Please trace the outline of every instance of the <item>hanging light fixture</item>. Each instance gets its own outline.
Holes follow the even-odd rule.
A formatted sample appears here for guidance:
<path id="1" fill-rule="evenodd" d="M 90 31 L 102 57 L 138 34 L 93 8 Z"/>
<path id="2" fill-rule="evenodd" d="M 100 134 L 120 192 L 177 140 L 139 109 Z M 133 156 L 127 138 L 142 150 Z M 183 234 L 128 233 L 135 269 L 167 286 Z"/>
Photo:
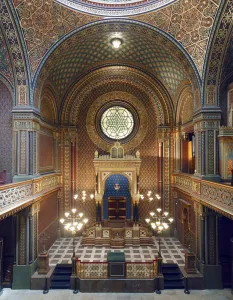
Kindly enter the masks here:
<path id="1" fill-rule="evenodd" d="M 111 41 L 111 43 L 113 47 L 113 48 L 117 49 L 121 46 L 122 42 L 123 41 L 119 38 L 113 38 Z"/>

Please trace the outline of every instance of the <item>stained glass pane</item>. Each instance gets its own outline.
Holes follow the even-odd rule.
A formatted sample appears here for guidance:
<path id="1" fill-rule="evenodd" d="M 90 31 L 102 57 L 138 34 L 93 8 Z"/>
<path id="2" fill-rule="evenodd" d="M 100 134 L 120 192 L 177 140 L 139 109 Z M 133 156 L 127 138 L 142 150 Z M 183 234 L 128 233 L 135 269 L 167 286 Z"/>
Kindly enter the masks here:
<path id="1" fill-rule="evenodd" d="M 101 118 L 101 128 L 105 135 L 112 139 L 119 140 L 124 138 L 128 136 L 132 131 L 134 126 L 134 122 L 133 117 L 130 111 L 123 107 L 119 106 L 115 106 L 106 110 L 103 114 Z"/>

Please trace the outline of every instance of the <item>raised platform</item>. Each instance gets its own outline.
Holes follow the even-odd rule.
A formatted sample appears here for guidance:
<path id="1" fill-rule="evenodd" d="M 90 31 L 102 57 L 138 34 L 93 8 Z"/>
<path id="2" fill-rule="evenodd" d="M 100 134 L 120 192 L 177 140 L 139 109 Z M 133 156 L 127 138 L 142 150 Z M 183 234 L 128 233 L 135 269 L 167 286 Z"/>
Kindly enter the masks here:
<path id="1" fill-rule="evenodd" d="M 82 246 L 80 236 L 75 239 L 75 249 L 76 255 L 81 261 L 88 262 L 107 262 L 107 252 L 121 251 L 125 253 L 126 262 L 146 262 L 151 261 L 157 256 L 158 252 L 158 239 L 153 238 L 153 246 L 131 246 L 120 249 L 103 246 Z M 161 246 L 163 261 L 165 263 L 176 263 L 180 266 L 184 266 L 184 251 L 186 250 L 176 238 L 161 238 Z M 50 256 L 50 266 L 54 266 L 59 263 L 71 263 L 72 251 L 72 238 L 61 238 L 56 241 L 49 250 Z"/>
<path id="2" fill-rule="evenodd" d="M 123 248 L 129 246 L 134 246 L 153 245 L 153 238 L 152 233 L 147 226 L 132 225 L 132 223 L 128 222 L 123 222 L 119 220 L 111 221 L 106 221 L 102 227 L 102 224 L 94 226 L 88 227 L 83 234 L 82 243 L 83 246 L 105 246 L 113 248 Z"/>

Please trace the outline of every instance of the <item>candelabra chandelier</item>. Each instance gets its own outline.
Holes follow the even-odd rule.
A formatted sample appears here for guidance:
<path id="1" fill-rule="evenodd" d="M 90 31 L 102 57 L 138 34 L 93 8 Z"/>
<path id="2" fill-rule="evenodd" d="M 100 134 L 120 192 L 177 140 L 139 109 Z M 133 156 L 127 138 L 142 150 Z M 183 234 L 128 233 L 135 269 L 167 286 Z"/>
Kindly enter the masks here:
<path id="1" fill-rule="evenodd" d="M 70 211 L 72 212 L 66 212 L 65 214 L 65 218 L 61 218 L 60 221 L 60 223 L 62 223 L 64 227 L 64 229 L 72 233 L 73 239 L 73 257 L 75 257 L 75 251 L 74 238 L 76 234 L 76 232 L 80 231 L 82 229 L 84 225 L 88 223 L 88 219 L 86 218 L 84 218 L 84 214 L 82 212 L 78 213 L 77 214 L 77 209 L 74 208 Z"/>
<path id="2" fill-rule="evenodd" d="M 83 202 L 85 202 L 87 197 L 86 191 L 82 191 L 81 198 Z M 76 200 L 80 197 L 79 196 L 77 192 L 74 196 L 74 200 Z M 90 194 L 90 198 L 93 199 L 94 198 L 94 194 Z"/>
<path id="3" fill-rule="evenodd" d="M 146 195 L 147 198 L 150 202 L 155 199 L 154 198 L 152 195 L 152 191 L 148 191 Z M 156 194 L 155 196 L 157 199 L 158 200 L 162 199 L 161 198 L 159 194 Z M 142 200 L 146 199 L 145 198 L 145 197 L 142 193 L 140 196 L 141 201 Z"/>
<path id="4" fill-rule="evenodd" d="M 164 231 L 168 229 L 170 224 L 173 222 L 173 218 L 168 218 L 169 214 L 168 212 L 162 212 L 162 209 L 157 207 L 156 212 L 150 212 L 150 218 L 146 218 L 145 220 L 147 224 L 151 226 L 152 230 L 156 232 L 157 234 L 161 234 Z M 160 237 L 159 240 L 159 247 L 158 256 L 161 257 L 161 252 L 160 241 Z"/>

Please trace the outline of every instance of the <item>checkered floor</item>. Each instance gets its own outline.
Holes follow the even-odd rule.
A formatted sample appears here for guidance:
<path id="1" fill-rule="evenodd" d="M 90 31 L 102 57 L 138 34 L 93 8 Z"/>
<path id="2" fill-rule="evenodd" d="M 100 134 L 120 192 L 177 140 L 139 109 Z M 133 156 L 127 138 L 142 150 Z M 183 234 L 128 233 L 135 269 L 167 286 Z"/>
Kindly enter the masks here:
<path id="1" fill-rule="evenodd" d="M 121 251 L 124 252 L 126 257 L 126 261 L 135 262 L 144 262 L 151 261 L 157 256 L 158 250 L 158 240 L 156 239 L 153 246 L 127 247 L 120 249 L 115 249 L 107 247 L 81 246 L 81 238 L 77 237 L 75 240 L 75 250 L 76 256 L 82 260 L 80 261 L 93 262 L 98 261 L 102 262 L 106 261 L 108 251 L 115 252 Z M 186 249 L 181 244 L 176 238 L 161 238 L 161 250 L 164 263 L 176 263 L 181 266 L 185 265 L 184 264 L 184 253 Z M 73 251 L 72 240 L 71 238 L 61 238 L 56 241 L 49 250 L 50 258 L 50 265 L 53 266 L 59 263 L 71 263 L 71 259 Z"/>

